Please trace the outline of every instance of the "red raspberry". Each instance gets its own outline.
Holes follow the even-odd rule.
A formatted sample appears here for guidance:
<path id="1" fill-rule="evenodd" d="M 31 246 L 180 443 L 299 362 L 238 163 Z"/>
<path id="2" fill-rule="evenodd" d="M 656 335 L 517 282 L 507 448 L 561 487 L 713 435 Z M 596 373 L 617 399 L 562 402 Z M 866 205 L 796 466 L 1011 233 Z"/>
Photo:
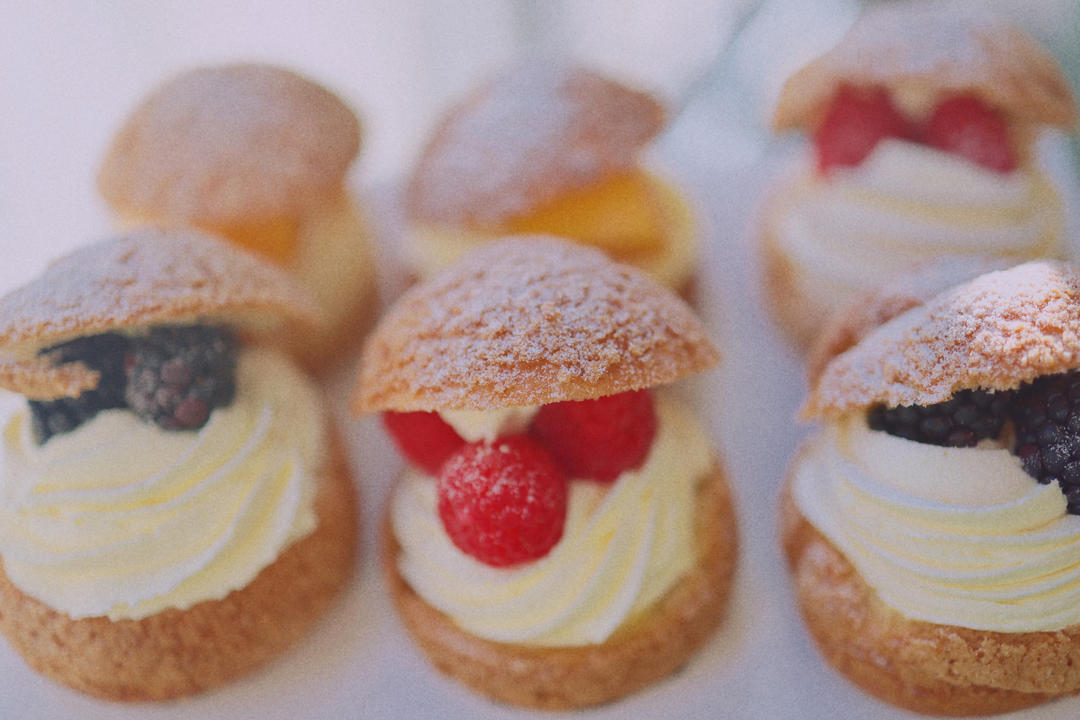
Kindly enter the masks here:
<path id="1" fill-rule="evenodd" d="M 412 462 L 433 475 L 437 474 L 445 460 L 464 444 L 464 440 L 435 412 L 388 412 L 383 413 L 382 417 L 384 425 L 393 438 L 400 451 Z"/>
<path id="2" fill-rule="evenodd" d="M 912 139 L 915 133 L 912 126 L 893 105 L 886 89 L 882 87 L 859 88 L 843 84 L 834 95 L 823 120 L 814 135 L 817 153 L 819 171 L 824 172 L 835 166 L 858 166 L 870 153 L 880 140 L 889 137 Z"/>
<path id="3" fill-rule="evenodd" d="M 531 434 L 550 451 L 571 477 L 591 479 L 601 482 L 612 482 L 625 470 L 639 467 L 647 456 L 655 435 L 657 423 L 652 398 L 647 389 L 622 393 L 584 401 L 567 401 L 543 406 L 535 417 L 531 426 Z"/>
<path id="4" fill-rule="evenodd" d="M 1010 172 L 1016 168 L 1017 162 L 1010 141 L 1008 125 L 1000 114 L 972 95 L 958 95 L 944 100 L 935 108 L 924 129 L 924 141 L 927 145 L 962 156 L 980 165 L 1002 173 Z"/>
<path id="5" fill-rule="evenodd" d="M 467 554 L 489 565 L 506 566 L 537 559 L 546 555 L 562 536 L 567 508 L 568 482 L 548 452 L 528 437 L 517 435 L 498 439 L 494 443 L 478 442 L 465 445 L 447 460 L 437 478 L 438 511 L 448 535 L 457 547 Z"/>

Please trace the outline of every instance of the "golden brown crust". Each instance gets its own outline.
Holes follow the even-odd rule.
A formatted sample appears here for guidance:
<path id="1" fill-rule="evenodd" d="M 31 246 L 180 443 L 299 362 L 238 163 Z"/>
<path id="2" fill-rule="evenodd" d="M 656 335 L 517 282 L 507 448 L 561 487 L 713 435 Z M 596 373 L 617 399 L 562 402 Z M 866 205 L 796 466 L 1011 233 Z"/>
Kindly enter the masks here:
<path id="1" fill-rule="evenodd" d="M 439 670 L 499 702 L 551 710 L 576 708 L 605 703 L 638 690 L 661 679 L 682 667 L 718 626 L 726 610 L 737 554 L 736 519 L 725 474 L 718 464 L 699 484 L 695 528 L 699 555 L 697 565 L 641 618 L 617 631 L 608 641 L 598 645 L 567 647 L 533 647 L 488 641 L 459 629 L 453 621 L 420 598 L 398 573 L 396 559 L 399 549 L 386 513 L 382 534 L 382 564 L 395 606 L 410 633 Z"/>
<path id="2" fill-rule="evenodd" d="M 867 10 L 834 48 L 805 66 L 786 80 L 772 122 L 777 129 L 816 127 L 833 92 L 842 83 L 857 85 L 883 85 L 899 91 L 938 94 L 973 92 L 1000 109 L 1013 121 L 1073 127 L 1076 122 L 1076 108 L 1070 87 L 1057 62 L 1020 28 L 973 7 L 970 3 L 948 2 L 883 3 Z"/>
<path id="3" fill-rule="evenodd" d="M 1013 259 L 965 255 L 940 257 L 886 283 L 877 291 L 864 294 L 845 309 L 833 315 L 813 341 L 807 360 L 807 377 L 812 386 L 830 361 L 855 345 L 872 330 L 908 310 L 921 305 L 949 288 L 971 280 L 985 273 L 1006 268 L 1016 263 Z"/>
<path id="4" fill-rule="evenodd" d="M 13 586 L 0 565 L 0 630 L 31 667 L 58 682 L 97 697 L 120 701 L 164 700 L 209 690 L 258 668 L 290 647 L 321 616 L 352 574 L 357 542 L 356 494 L 339 440 L 335 437 L 330 460 L 323 472 L 315 502 L 319 525 L 312 534 L 292 545 L 248 585 L 220 600 L 202 602 L 187 610 L 168 610 L 140 620 L 111 621 L 104 617 L 75 620 L 26 595 Z"/>
<path id="5" fill-rule="evenodd" d="M 33 355 L 38 349 L 80 336 L 148 325 L 187 322 L 203 318 L 264 330 L 276 327 L 283 320 L 316 327 L 322 323 L 316 304 L 283 271 L 269 265 L 252 254 L 193 230 L 146 230 L 86 246 L 53 262 L 40 277 L 0 299 L 0 350 L 7 354 L 0 361 L 0 386 L 39 399 L 76 389 L 85 390 L 92 379 L 78 367 L 50 368 Z"/>
<path id="6" fill-rule="evenodd" d="M 15 389 L 29 399 L 38 400 L 54 400 L 65 397 L 77 397 L 86 391 L 96 388 L 100 379 L 100 373 L 79 362 L 73 362 L 57 366 L 49 359 L 42 357 L 20 360 L 0 355 L 0 388 Z"/>
<path id="7" fill-rule="evenodd" d="M 1053 632 L 1001 633 L 910 620 L 884 604 L 845 558 L 797 509 L 790 494 L 790 476 L 780 502 L 782 544 L 792 573 L 798 602 L 809 631 L 828 662 L 855 684 L 884 701 L 921 713 L 952 716 L 997 714 L 1032 706 L 1060 696 L 1080 692 L 1080 625 Z"/>
<path id="8" fill-rule="evenodd" d="M 268 65 L 241 64 L 197 69 L 183 73 L 162 85 L 137 107 L 111 143 L 98 176 L 99 190 L 114 209 L 128 216 L 163 218 L 210 226 L 226 226 L 247 220 L 298 216 L 309 206 L 340 190 L 346 171 L 359 150 L 360 126 L 355 114 L 333 93 L 294 72 Z"/>
<path id="9" fill-rule="evenodd" d="M 861 342 L 828 364 L 808 397 L 802 412 L 805 417 L 828 417 L 881 403 L 891 406 L 942 402 L 961 389 L 1009 390 L 1040 376 L 1061 373 L 1080 366 L 1080 267 L 1055 261 L 1033 261 L 1002 271 L 988 273 L 942 293 L 871 331 Z"/>
<path id="10" fill-rule="evenodd" d="M 365 345 L 359 379 L 351 401 L 354 412 L 389 410 L 484 409 L 586 399 L 668 383 L 717 363 L 718 354 L 687 304 L 637 269 L 611 262 L 602 253 L 551 237 L 519 235 L 478 250 L 432 280 L 409 290 L 386 314 Z"/>
<path id="11" fill-rule="evenodd" d="M 632 168 L 638 151 L 664 124 L 665 109 L 653 98 L 593 72 L 549 59 L 525 61 L 481 88 L 448 112 L 422 153 L 407 190 L 407 212 L 414 222 L 499 230 L 502 224 L 577 188 L 588 186 L 618 171 Z"/>

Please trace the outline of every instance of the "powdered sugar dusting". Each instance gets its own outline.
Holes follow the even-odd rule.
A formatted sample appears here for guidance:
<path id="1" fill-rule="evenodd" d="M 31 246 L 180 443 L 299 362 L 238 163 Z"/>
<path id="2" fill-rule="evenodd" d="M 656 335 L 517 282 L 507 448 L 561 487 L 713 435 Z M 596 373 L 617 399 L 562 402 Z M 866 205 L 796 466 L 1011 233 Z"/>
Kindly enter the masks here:
<path id="1" fill-rule="evenodd" d="M 100 191 L 113 206 L 130 214 L 223 224 L 254 218 L 293 216 L 317 197 L 325 196 L 341 185 L 346 171 L 359 149 L 359 123 L 350 109 L 328 90 L 290 71 L 266 65 L 236 65 L 192 70 L 164 84 L 137 108 L 113 141 L 99 174 Z"/>
<path id="2" fill-rule="evenodd" d="M 185 230 L 148 230 L 86 246 L 54 262 L 39 278 L 0 299 L 0 349 L 28 355 L 38 348 L 78 336 L 155 323 L 189 321 L 205 316 L 256 321 L 260 327 L 286 319 L 317 325 L 321 319 L 315 303 L 284 272 L 247 252 L 197 232 Z"/>
<path id="3" fill-rule="evenodd" d="M 1064 372 L 1080 366 L 1080 267 L 1052 261 L 1037 261 L 986 274 L 942 293 L 924 305 L 908 310 L 865 336 L 857 345 L 832 361 L 824 371 L 803 412 L 810 416 L 831 415 L 875 404 L 931 404 L 944 401 L 959 390 L 980 388 L 996 390 L 1012 389 L 1039 376 Z"/>
<path id="4" fill-rule="evenodd" d="M 657 133 L 663 124 L 663 110 L 653 98 L 588 71 L 551 60 L 531 59 L 494 80 L 452 110 L 423 153 L 408 189 L 409 211 L 415 220 L 492 228 L 556 197 L 565 191 L 589 184 L 616 170 L 632 168 L 638 148 Z"/>
<path id="5" fill-rule="evenodd" d="M 508 239 L 477 251 L 449 270 L 406 294 L 386 315 L 366 345 L 353 407 L 359 411 L 400 410 L 483 409 L 592 398 L 669 382 L 714 364 L 718 357 L 698 320 L 682 301 L 638 270 L 610 262 L 599 252 L 554 238 L 532 236 Z"/>
<path id="6" fill-rule="evenodd" d="M 917 267 L 892 279 L 874 292 L 868 292 L 845 309 L 833 316 L 819 335 L 807 358 L 807 378 L 813 383 L 830 360 L 854 345 L 872 330 L 911 308 L 921 305 L 948 289 L 988 272 L 1004 269 L 1015 263 L 1015 259 L 1001 257 L 970 255 L 953 255 L 942 257 Z"/>
<path id="7" fill-rule="evenodd" d="M 989 12 L 985 4 L 953 0 L 925 1 L 881 3 L 866 10 L 837 46 L 793 75 L 784 86 L 774 118 L 776 128 L 813 127 L 838 84 L 883 85 L 894 89 L 938 95 L 954 92 L 974 92 L 1014 120 L 1068 126 L 1076 122 L 1076 110 L 1069 85 L 1056 61 L 1021 29 Z"/>

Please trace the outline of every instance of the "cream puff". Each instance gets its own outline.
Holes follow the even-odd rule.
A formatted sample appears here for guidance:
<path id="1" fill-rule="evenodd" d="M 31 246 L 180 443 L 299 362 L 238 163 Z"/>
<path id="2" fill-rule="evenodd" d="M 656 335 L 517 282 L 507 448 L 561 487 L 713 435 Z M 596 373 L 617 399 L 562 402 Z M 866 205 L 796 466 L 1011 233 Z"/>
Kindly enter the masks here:
<path id="1" fill-rule="evenodd" d="M 714 631 L 725 613 L 736 559 L 736 527 L 731 493 L 715 448 L 689 406 L 662 386 L 712 366 L 718 356 L 698 320 L 681 300 L 639 270 L 612 262 L 598 251 L 551 237 L 527 236 L 492 243 L 402 296 L 367 340 L 352 405 L 357 412 L 378 412 L 409 465 L 393 488 L 383 528 L 383 565 L 394 603 L 408 631 L 439 670 L 499 702 L 549 709 L 575 708 L 611 701 L 659 680 L 680 668 Z"/>
<path id="2" fill-rule="evenodd" d="M 665 127 L 665 109 L 655 98 L 589 70 L 562 62 L 533 59 L 517 65 L 483 85 L 444 114 L 423 150 L 409 180 L 406 195 L 407 233 L 403 247 L 405 263 L 414 274 L 427 278 L 475 248 L 514 233 L 550 233 L 605 250 L 612 258 L 644 269 L 677 291 L 687 291 L 696 269 L 699 240 L 694 215 L 682 191 L 643 165 L 640 155 L 644 146 Z"/>
<path id="3" fill-rule="evenodd" d="M 781 503 L 783 541 L 803 618 L 825 659 L 854 683 L 887 702 L 919 712 L 944 715 L 995 714 L 1080 692 L 1080 424 L 1080 267 L 1052 261 L 1036 261 L 972 278 L 917 301 L 874 328 L 853 330 L 854 344 L 827 362 L 805 402 L 804 413 L 824 425 L 801 449 L 792 465 Z"/>
<path id="4" fill-rule="evenodd" d="M 1040 164 L 1035 141 L 1043 127 L 1073 128 L 1077 114 L 1070 88 L 1056 61 L 1019 28 L 960 3 L 887 3 L 868 9 L 836 46 L 792 75 L 783 87 L 773 119 L 776 130 L 804 129 L 813 140 L 765 203 L 760 223 L 767 296 L 775 317 L 793 341 L 804 350 L 830 314 L 898 272 L 940 255 L 988 254 L 1007 257 L 1014 261 L 1065 256 L 1063 198 Z"/>
<path id="5" fill-rule="evenodd" d="M 340 443 L 330 425 L 319 391 L 286 355 L 260 342 L 286 322 L 309 324 L 318 321 L 318 306 L 284 273 L 254 255 L 193 231 L 151 230 L 90 245 L 54 262 L 41 277 L 0 299 L 0 387 L 23 394 L 29 401 L 3 423 L 0 487 L 0 631 L 33 669 L 77 690 L 109 700 L 163 700 L 207 690 L 245 674 L 283 652 L 312 626 L 351 575 L 356 541 L 356 499 Z"/>
<path id="6" fill-rule="evenodd" d="M 362 336 L 375 301 L 375 275 L 367 225 L 356 198 L 346 189 L 346 176 L 360 148 L 360 124 L 354 113 L 339 97 L 311 80 L 282 68 L 255 63 L 193 69 L 170 79 L 145 98 L 124 122 L 108 149 L 98 175 L 98 186 L 120 227 L 175 225 L 197 227 L 258 253 L 291 272 L 317 300 L 329 324 L 294 338 L 289 347 L 308 367 L 322 367 L 347 354 L 348 346 Z"/>

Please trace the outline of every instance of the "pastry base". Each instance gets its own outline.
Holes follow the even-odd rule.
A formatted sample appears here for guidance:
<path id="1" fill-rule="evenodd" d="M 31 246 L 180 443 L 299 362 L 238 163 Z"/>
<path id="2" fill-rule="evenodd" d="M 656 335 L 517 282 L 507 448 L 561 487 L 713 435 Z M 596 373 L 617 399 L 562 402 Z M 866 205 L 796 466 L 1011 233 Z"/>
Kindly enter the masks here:
<path id="1" fill-rule="evenodd" d="M 718 465 L 698 488 L 698 510 L 695 521 L 699 558 L 697 565 L 643 616 L 619 629 L 608 641 L 598 645 L 567 647 L 534 647 L 489 641 L 459 629 L 448 617 L 422 600 L 398 573 L 396 560 L 399 549 L 386 512 L 382 532 L 382 563 L 393 601 L 408 631 L 438 669 L 476 691 L 503 703 L 549 710 L 578 708 L 609 702 L 657 681 L 681 668 L 719 625 L 727 606 L 737 554 L 736 519 L 725 473 Z"/>
<path id="2" fill-rule="evenodd" d="M 112 621 L 105 616 L 75 620 L 23 593 L 10 582 L 0 565 L 0 630 L 31 667 L 53 680 L 96 697 L 118 701 L 165 700 L 208 690 L 253 670 L 283 652 L 309 629 L 352 575 L 357 542 L 356 496 L 340 441 L 334 438 L 331 456 L 323 473 L 315 502 L 319 525 L 313 533 L 290 546 L 249 584 L 220 600 L 204 601 L 186 610 L 171 609 L 142 619 Z"/>
<path id="3" fill-rule="evenodd" d="M 998 633 L 911 620 L 884 604 L 842 554 L 799 512 L 790 494 L 790 477 L 780 502 L 782 544 L 789 562 L 799 606 L 810 634 L 827 661 L 852 682 L 883 701 L 919 713 L 947 716 L 991 715 L 1033 706 L 1060 696 L 1080 692 L 1080 625 L 1056 632 Z"/>
<path id="4" fill-rule="evenodd" d="M 816 337 L 836 309 L 801 291 L 797 279 L 797 274 L 792 261 L 780 247 L 777 240 L 774 224 L 780 217 L 786 201 L 787 191 L 782 187 L 773 190 L 761 214 L 761 259 L 764 270 L 765 300 L 771 314 L 784 335 L 799 353 L 806 354 L 810 349 Z"/>

